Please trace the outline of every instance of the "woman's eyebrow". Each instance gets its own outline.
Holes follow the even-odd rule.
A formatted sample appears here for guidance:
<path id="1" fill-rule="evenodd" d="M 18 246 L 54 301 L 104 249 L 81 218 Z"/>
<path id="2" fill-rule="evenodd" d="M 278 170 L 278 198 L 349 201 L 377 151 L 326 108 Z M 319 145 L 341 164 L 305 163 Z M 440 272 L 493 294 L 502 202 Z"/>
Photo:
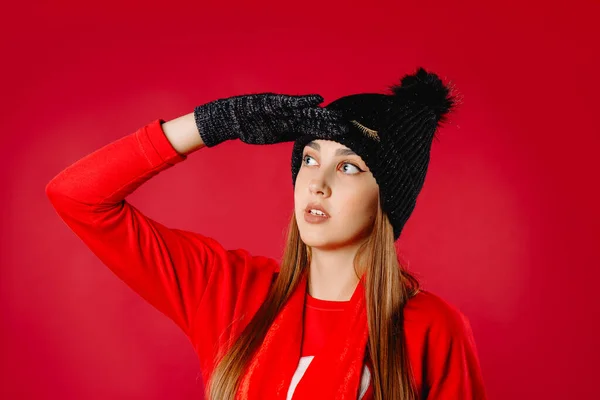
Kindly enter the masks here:
<path id="1" fill-rule="evenodd" d="M 357 155 L 355 152 L 350 149 L 346 148 L 342 148 L 337 150 L 336 150 L 335 154 L 336 156 L 345 155 Z M 318 151 L 320 151 L 320 145 L 317 143 L 311 142 L 306 145 Z"/>
<path id="2" fill-rule="evenodd" d="M 357 155 L 355 152 L 349 149 L 338 149 L 335 154 L 336 155 Z"/>

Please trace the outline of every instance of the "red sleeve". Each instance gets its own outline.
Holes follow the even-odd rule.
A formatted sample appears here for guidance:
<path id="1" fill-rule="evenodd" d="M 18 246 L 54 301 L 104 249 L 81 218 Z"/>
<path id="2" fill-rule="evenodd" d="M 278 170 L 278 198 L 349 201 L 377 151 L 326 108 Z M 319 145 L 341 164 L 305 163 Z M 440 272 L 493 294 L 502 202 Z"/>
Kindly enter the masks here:
<path id="1" fill-rule="evenodd" d="M 170 144 L 161 127 L 162 120 L 155 120 L 137 131 L 111 143 L 82 158 L 62 171 L 47 184 L 46 193 L 57 213 L 68 226 L 103 263 L 132 289 L 157 309 L 173 320 L 189 337 L 195 313 L 205 290 L 213 265 L 226 262 L 227 252 L 218 242 L 211 238 L 195 233 L 166 227 L 146 216 L 125 200 L 127 196 L 152 177 L 186 159 L 186 155 L 179 154 Z"/>
<path id="2" fill-rule="evenodd" d="M 477 353 L 476 345 L 469 320 L 459 310 L 453 310 L 433 324 L 430 330 L 428 339 L 426 381 L 427 400 L 457 399 L 466 400 L 483 400 L 487 399 Z"/>

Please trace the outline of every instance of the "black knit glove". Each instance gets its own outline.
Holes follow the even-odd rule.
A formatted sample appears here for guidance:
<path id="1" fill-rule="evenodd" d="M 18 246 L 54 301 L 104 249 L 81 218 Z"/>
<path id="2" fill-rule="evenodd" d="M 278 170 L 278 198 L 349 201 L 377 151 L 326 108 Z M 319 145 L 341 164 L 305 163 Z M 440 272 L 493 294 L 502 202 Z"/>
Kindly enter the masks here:
<path id="1" fill-rule="evenodd" d="M 307 134 L 315 134 L 322 138 L 333 137 L 348 132 L 348 127 L 338 112 L 317 106 L 324 100 L 319 94 L 303 95 L 287 95 L 271 93 L 256 94 L 236 96 L 217 100 L 195 107 L 194 116 L 199 133 L 206 147 L 212 147 L 226 140 L 239 139 L 248 144 L 271 144 L 295 140 L 299 136 Z"/>

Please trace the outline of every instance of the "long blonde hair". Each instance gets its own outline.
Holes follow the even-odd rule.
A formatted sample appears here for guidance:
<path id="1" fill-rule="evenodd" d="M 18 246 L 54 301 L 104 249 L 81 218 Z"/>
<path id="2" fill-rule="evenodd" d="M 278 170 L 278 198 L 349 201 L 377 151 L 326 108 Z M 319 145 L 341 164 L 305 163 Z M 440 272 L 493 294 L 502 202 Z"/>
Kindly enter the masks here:
<path id="1" fill-rule="evenodd" d="M 394 244 L 393 227 L 379 205 L 375 221 L 370 235 L 358 250 L 354 260 L 354 268 L 358 278 L 366 272 L 366 302 L 368 319 L 369 337 L 367 346 L 373 366 L 372 382 L 375 400 L 411 400 L 418 399 L 417 391 L 408 358 L 403 328 L 403 308 L 409 298 L 417 294 L 420 289 L 420 282 L 402 266 L 398 258 Z M 301 240 L 295 215 L 292 211 L 279 274 L 266 299 L 233 345 L 223 354 L 219 355 L 219 361 L 206 385 L 206 399 L 233 400 L 246 365 L 260 345 L 274 319 L 296 287 L 304 270 L 310 265 L 310 248 Z"/>

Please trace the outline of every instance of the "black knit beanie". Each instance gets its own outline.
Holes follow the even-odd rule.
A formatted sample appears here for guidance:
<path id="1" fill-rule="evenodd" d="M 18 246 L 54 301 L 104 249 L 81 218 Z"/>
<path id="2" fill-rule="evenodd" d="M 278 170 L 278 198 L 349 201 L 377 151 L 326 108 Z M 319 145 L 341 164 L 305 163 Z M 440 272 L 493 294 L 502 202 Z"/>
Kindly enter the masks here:
<path id="1" fill-rule="evenodd" d="M 417 197 L 422 188 L 428 167 L 431 145 L 438 127 L 446 120 L 446 116 L 455 106 L 455 96 L 450 95 L 450 89 L 442 83 L 438 76 L 419 67 L 415 74 L 402 77 L 399 84 L 390 86 L 391 94 L 369 93 L 354 94 L 342 97 L 328 104 L 326 108 L 341 111 L 344 118 L 348 120 L 350 127 L 349 132 L 342 136 L 336 136 L 335 141 L 349 148 L 362 158 L 369 168 L 379 186 L 382 211 L 386 213 L 393 227 L 395 240 L 397 240 L 405 224 L 415 207 Z M 304 135 L 295 140 L 292 155 L 292 177 L 294 186 L 302 160 L 303 149 L 310 141 L 320 139 L 317 135 Z"/>

